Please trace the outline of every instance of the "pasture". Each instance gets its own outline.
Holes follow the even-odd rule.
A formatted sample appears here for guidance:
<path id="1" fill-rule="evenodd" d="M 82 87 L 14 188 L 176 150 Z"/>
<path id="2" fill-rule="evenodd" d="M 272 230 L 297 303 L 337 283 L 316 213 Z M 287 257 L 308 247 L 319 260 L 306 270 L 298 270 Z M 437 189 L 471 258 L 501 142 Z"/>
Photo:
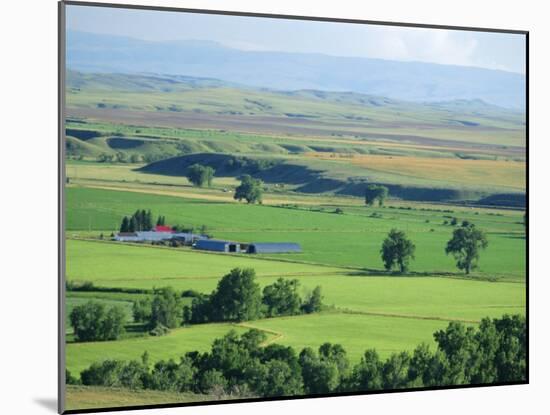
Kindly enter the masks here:
<path id="1" fill-rule="evenodd" d="M 68 269 L 68 280 L 92 281 L 96 286 L 136 288 L 149 289 L 168 285 L 182 291 L 190 289 L 205 293 L 211 292 L 216 286 L 219 279 L 235 266 L 255 268 L 258 282 L 262 287 L 272 283 L 279 277 L 299 279 L 304 294 L 317 285 L 321 285 L 326 304 L 342 309 L 359 312 L 448 319 L 478 320 L 485 316 L 499 316 L 505 313 L 522 313 L 525 305 L 525 287 L 524 283 L 479 281 L 458 278 L 399 276 L 378 276 L 359 273 L 343 268 L 334 268 L 259 259 L 251 259 L 247 256 L 213 254 L 143 246 L 132 246 L 108 243 L 68 240 L 68 248 L 73 262 Z M 159 257 L 159 263 L 148 260 Z M 78 271 L 75 277 L 73 269 Z"/>
<path id="2" fill-rule="evenodd" d="M 66 365 L 69 370 L 76 375 L 96 361 L 101 361 L 107 359 L 132 360 L 139 360 L 146 350 L 149 355 L 150 361 L 153 363 L 159 360 L 172 358 L 177 359 L 182 356 L 188 351 L 199 351 L 204 352 L 210 349 L 213 340 L 224 336 L 229 330 L 234 329 L 241 335 L 248 329 L 230 324 L 215 324 L 210 324 L 174 329 L 167 335 L 159 337 L 145 336 L 114 341 L 75 343 L 66 344 Z"/>
<path id="3" fill-rule="evenodd" d="M 95 361 L 107 359 L 139 360 L 144 351 L 148 352 L 152 362 L 170 358 L 177 360 L 188 351 L 198 350 L 203 352 L 209 350 L 211 344 L 214 339 L 222 336 L 232 329 L 241 334 L 250 328 L 256 328 L 265 332 L 268 336 L 267 343 L 275 341 L 281 344 L 293 346 L 298 351 L 308 346 L 316 349 L 325 342 L 339 343 L 343 345 L 353 363 L 357 363 L 367 348 L 376 348 L 384 358 L 395 352 L 414 349 L 421 341 L 433 345 L 432 333 L 447 326 L 447 322 L 444 321 L 335 313 L 321 313 L 322 314 L 267 319 L 239 324 L 215 324 L 197 325 L 176 329 L 167 335 L 157 338 L 150 337 L 120 340 L 115 342 L 73 343 L 67 345 L 67 366 L 71 373 L 78 373 Z"/>
<path id="4" fill-rule="evenodd" d="M 489 247 L 482 254 L 476 275 L 513 280 L 523 280 L 525 271 L 525 244 L 522 212 L 512 211 L 497 214 L 483 210 L 469 209 L 450 213 L 445 211 L 422 210 L 422 205 L 409 204 L 415 209 L 370 208 L 344 204 L 293 209 L 265 205 L 261 206 L 200 200 L 122 191 L 69 187 L 67 191 L 67 232 L 98 230 L 108 234 L 116 231 L 123 216 L 132 214 L 137 207 L 151 209 L 154 215 L 163 214 L 169 223 L 198 228 L 202 225 L 207 225 L 210 233 L 216 238 L 223 238 L 242 242 L 291 241 L 300 243 L 304 249 L 302 254 L 281 254 L 276 258 L 340 267 L 350 267 L 363 270 L 383 270 L 379 255 L 380 244 L 391 228 L 403 229 L 410 235 L 417 246 L 416 259 L 411 265 L 411 270 L 426 273 L 457 273 L 453 257 L 445 255 L 444 248 L 452 233 L 454 227 L 442 224 L 455 216 L 459 220 L 469 220 L 488 233 Z M 252 257 L 246 256 L 234 260 L 235 264 L 247 265 Z M 182 276 L 186 272 L 181 265 L 178 269 L 164 276 Z M 78 269 L 72 269 L 69 273 L 70 278 L 79 278 Z M 342 207 L 344 215 L 333 214 L 335 207 Z M 163 260 L 151 258 L 152 263 L 158 263 L 161 268 Z M 119 270 L 112 268 L 113 275 L 124 276 L 117 274 Z M 193 269 L 192 262 L 186 268 Z"/>

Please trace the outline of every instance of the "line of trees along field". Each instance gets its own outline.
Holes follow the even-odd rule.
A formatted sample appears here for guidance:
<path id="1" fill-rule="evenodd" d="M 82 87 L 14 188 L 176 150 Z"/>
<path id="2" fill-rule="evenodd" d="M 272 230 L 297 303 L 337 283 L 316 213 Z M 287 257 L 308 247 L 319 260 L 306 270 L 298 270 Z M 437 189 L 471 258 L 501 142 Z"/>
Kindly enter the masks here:
<path id="1" fill-rule="evenodd" d="M 425 344 L 419 345 L 412 353 L 407 351 L 393 354 L 383 361 L 375 350 L 367 350 L 359 363 L 352 366 L 342 345 L 328 343 L 322 344 L 317 351 L 307 347 L 298 352 L 294 348 L 276 344 L 264 345 L 266 333 L 253 329 L 240 336 L 233 330 L 223 337 L 214 341 L 209 352 L 187 352 L 179 361 L 167 360 L 151 363 L 146 351 L 140 361 L 107 360 L 95 363 L 81 373 L 80 381 L 67 372 L 67 382 L 103 386 L 215 394 L 221 397 L 262 397 L 356 391 L 369 391 L 470 384 L 486 384 L 524 381 L 526 377 L 526 324 L 524 316 L 504 316 L 499 319 L 483 319 L 477 329 L 452 321 L 446 328 L 433 334 L 438 347 L 433 351 Z"/>
<path id="2" fill-rule="evenodd" d="M 144 324 L 150 335 L 157 336 L 167 334 L 169 330 L 183 325 L 225 321 L 240 322 L 270 317 L 306 314 L 318 312 L 324 308 L 321 287 L 317 286 L 303 298 L 299 293 L 300 283 L 295 279 L 279 279 L 262 290 L 257 282 L 254 270 L 235 268 L 221 278 L 215 290 L 209 295 L 192 292 L 180 293 L 170 287 L 155 289 L 152 296 L 143 298 L 134 302 L 132 309 L 134 322 Z M 103 304 L 95 301 L 90 301 L 85 304 L 74 307 L 70 315 L 70 321 L 75 333 L 75 341 L 90 341 L 117 340 L 124 332 L 124 310 L 119 306 L 114 306 L 107 310 Z M 191 306 L 183 305 L 183 294 L 194 297 Z"/>
<path id="3" fill-rule="evenodd" d="M 133 306 L 133 315 L 136 322 L 145 323 L 150 329 L 162 333 L 164 327 L 169 329 L 188 324 L 229 321 L 238 322 L 260 319 L 266 317 L 284 316 L 318 312 L 323 308 L 322 300 L 321 287 L 317 286 L 303 299 L 299 294 L 299 282 L 295 279 L 286 279 L 280 278 L 274 283 L 263 288 L 263 292 L 256 280 L 255 270 L 251 269 L 243 269 L 235 268 L 221 278 L 215 290 L 209 295 L 195 293 L 191 306 L 181 305 L 181 295 L 169 287 L 156 290 L 152 300 L 147 298 L 136 301 Z"/>

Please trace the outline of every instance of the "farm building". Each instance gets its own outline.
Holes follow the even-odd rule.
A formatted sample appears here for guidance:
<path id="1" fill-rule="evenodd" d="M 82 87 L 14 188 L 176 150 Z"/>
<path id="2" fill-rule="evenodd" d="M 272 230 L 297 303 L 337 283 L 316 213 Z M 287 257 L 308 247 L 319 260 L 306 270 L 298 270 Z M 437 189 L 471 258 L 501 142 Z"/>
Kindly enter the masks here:
<path id="1" fill-rule="evenodd" d="M 117 241 L 127 242 L 128 241 L 133 242 L 138 241 L 138 237 L 136 232 L 120 232 L 113 238 Z"/>
<path id="2" fill-rule="evenodd" d="M 177 232 L 172 234 L 172 238 L 170 239 L 176 240 L 183 243 L 185 245 L 191 245 L 200 240 L 207 240 L 208 238 L 207 236 L 199 234 L 189 233 Z"/>
<path id="3" fill-rule="evenodd" d="M 174 234 L 171 232 L 142 231 L 141 231 L 130 233 L 120 233 L 116 235 L 114 239 L 117 241 L 130 242 L 148 242 L 168 240 L 173 238 Z"/>
<path id="4" fill-rule="evenodd" d="M 211 251 L 236 253 L 241 252 L 241 244 L 236 242 L 227 241 L 221 240 L 205 239 L 201 239 L 196 242 L 194 246 L 195 249 L 206 250 Z"/>
<path id="5" fill-rule="evenodd" d="M 247 253 L 253 254 L 268 253 L 297 253 L 302 252 L 300 245 L 296 243 L 280 242 L 273 243 L 267 242 L 263 242 L 261 243 L 250 243 L 247 249 Z"/>
<path id="6" fill-rule="evenodd" d="M 172 228 L 170 226 L 162 225 L 156 225 L 154 229 L 155 232 L 173 232 Z"/>

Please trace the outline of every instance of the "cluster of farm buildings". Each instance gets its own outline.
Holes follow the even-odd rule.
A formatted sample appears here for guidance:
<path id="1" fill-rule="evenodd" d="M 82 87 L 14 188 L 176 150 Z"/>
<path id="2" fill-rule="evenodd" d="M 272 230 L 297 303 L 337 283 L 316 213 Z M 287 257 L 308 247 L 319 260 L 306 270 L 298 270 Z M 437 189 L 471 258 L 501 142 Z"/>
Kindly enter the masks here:
<path id="1" fill-rule="evenodd" d="M 149 231 L 123 232 L 117 234 L 113 240 L 124 242 L 144 242 L 157 243 L 174 241 L 182 245 L 190 246 L 195 249 L 209 251 L 233 253 L 247 253 L 251 254 L 268 253 L 298 253 L 302 251 L 300 245 L 296 243 L 286 242 L 255 242 L 245 243 L 232 241 L 213 239 L 205 235 L 186 232 L 177 232 L 172 230 L 169 226 L 157 225 L 153 230 Z"/>

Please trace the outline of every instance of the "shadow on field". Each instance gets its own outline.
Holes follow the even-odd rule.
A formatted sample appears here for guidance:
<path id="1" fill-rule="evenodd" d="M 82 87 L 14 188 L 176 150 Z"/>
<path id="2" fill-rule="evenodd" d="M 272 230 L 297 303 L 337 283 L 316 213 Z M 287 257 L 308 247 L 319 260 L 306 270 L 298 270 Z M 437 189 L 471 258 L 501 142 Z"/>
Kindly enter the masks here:
<path id="1" fill-rule="evenodd" d="M 53 398 L 34 398 L 34 402 L 43 407 L 51 411 L 52 412 L 57 413 L 57 399 Z"/>

